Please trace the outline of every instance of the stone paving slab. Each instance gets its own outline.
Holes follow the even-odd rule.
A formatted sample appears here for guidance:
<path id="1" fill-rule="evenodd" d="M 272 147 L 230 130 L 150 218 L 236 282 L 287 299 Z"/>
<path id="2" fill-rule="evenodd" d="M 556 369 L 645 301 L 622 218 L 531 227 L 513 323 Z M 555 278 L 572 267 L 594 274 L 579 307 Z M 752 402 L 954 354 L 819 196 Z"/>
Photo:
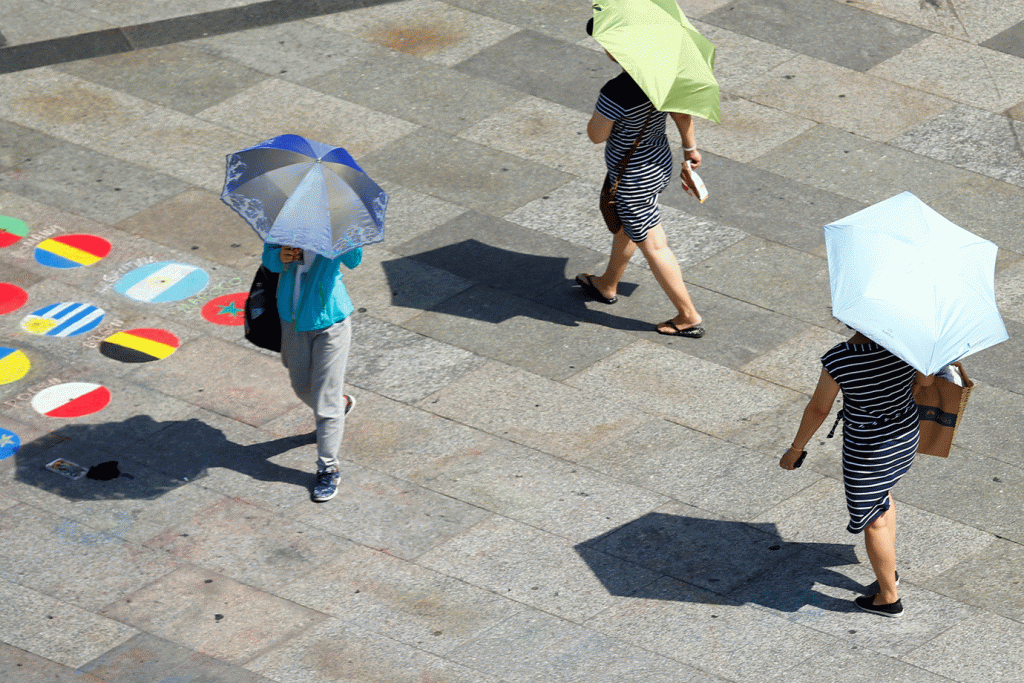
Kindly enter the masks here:
<path id="1" fill-rule="evenodd" d="M 283 677 L 310 683 L 326 683 L 332 681 L 365 681 L 442 680 L 454 683 L 501 683 L 498 680 L 410 646 L 399 643 L 389 638 L 372 633 L 339 619 L 330 618 L 280 647 L 247 664 L 245 668 L 278 680 Z"/>
<path id="2" fill-rule="evenodd" d="M 857 646 L 850 646 L 838 644 L 826 651 L 818 652 L 773 678 L 765 679 L 773 683 L 792 681 L 802 683 L 812 683 L 820 680 L 823 676 L 830 679 L 849 681 L 853 683 L 868 683 L 879 680 L 893 681 L 895 683 L 947 683 L 950 679 L 924 670 L 891 657 L 865 652 Z"/>
<path id="3" fill-rule="evenodd" d="M 362 106 L 451 134 L 459 133 L 495 112 L 522 99 L 522 93 L 486 78 L 471 76 L 413 56 L 372 44 L 364 52 L 350 57 L 343 66 L 301 82 L 307 87 Z M 458 107 L 451 107 L 451 92 L 463 93 L 464 98 Z M 380 82 L 393 83 L 395 87 L 380 88 Z"/>
<path id="4" fill-rule="evenodd" d="M 94 612 L 120 595 L 131 592 L 177 568 L 177 563 L 163 553 L 154 552 L 69 520 L 60 520 L 55 526 L 50 515 L 26 505 L 21 505 L 4 512 L 0 518 L 0 528 L 8 541 L 3 544 L 5 578 L 71 605 Z M 14 530 L 35 541 L 29 545 L 15 538 Z"/>
<path id="5" fill-rule="evenodd" d="M 1001 113 L 1024 98 L 1024 58 L 967 44 L 949 37 L 936 35 L 927 38 L 911 48 L 873 67 L 869 72 L 886 79 L 995 112 Z"/>
<path id="6" fill-rule="evenodd" d="M 226 59 L 219 59 L 201 52 L 190 44 L 177 44 L 144 50 L 58 65 L 53 68 L 94 83 L 132 92 L 151 102 L 188 114 L 195 114 L 216 104 L 265 79 L 267 75 Z"/>
<path id="7" fill-rule="evenodd" d="M 587 629 L 537 610 L 518 615 L 491 630 L 471 645 L 452 654 L 459 660 L 500 675 L 510 681 L 529 681 L 539 674 L 546 680 L 569 681 L 674 681 L 712 683 L 721 679 L 672 659 L 652 655 L 649 651 L 623 645 L 621 640 Z"/>
<path id="8" fill-rule="evenodd" d="M 587 625 L 609 635 L 615 636 L 731 680 L 738 680 L 772 671 L 786 671 L 803 656 L 814 657 L 831 649 L 836 641 L 811 629 L 792 625 L 777 617 L 760 615 L 755 611 L 738 609 L 720 596 L 682 582 L 665 578 L 644 593 L 648 600 L 625 603 L 588 621 Z"/>
<path id="9" fill-rule="evenodd" d="M 82 609 L 5 580 L 0 580 L 0 615 L 4 624 L 3 639 L 6 644 L 58 664 L 76 668 L 136 635 L 139 631 L 125 624 Z"/>
<path id="10" fill-rule="evenodd" d="M 990 614 L 976 614 L 961 620 L 953 627 L 927 644 L 906 656 L 908 662 L 920 667 L 957 680 L 966 681 L 1012 681 L 1017 677 L 1016 663 L 1024 650 L 1024 635 L 1020 623 Z M 965 666 L 965 661 L 968 657 L 977 664 Z M 964 659 L 952 656 L 952 652 L 963 653 Z"/>
<path id="11" fill-rule="evenodd" d="M 509 519 L 493 517 L 417 558 L 419 564 L 576 623 L 580 623 L 617 602 L 615 596 L 630 595 L 658 578 L 658 573 L 596 550 L 574 551 L 564 538 Z M 472 564 L 462 561 L 467 555 L 476 558 Z"/>
<path id="12" fill-rule="evenodd" d="M 581 112 L 592 112 L 600 87 L 618 72 L 608 60 L 586 48 L 570 44 L 527 30 L 522 30 L 487 48 L 457 65 L 456 70 L 471 75 L 484 76 L 529 95 L 541 98 Z M 583 39 L 585 19 L 580 24 L 578 38 Z"/>
<path id="13" fill-rule="evenodd" d="M 522 611 L 522 605 L 486 590 L 402 560 L 386 553 L 361 546 L 354 547 L 330 562 L 306 573 L 278 591 L 281 596 L 342 619 L 354 625 L 437 655 L 442 655 L 463 644 L 470 642 L 487 630 Z"/>
<path id="14" fill-rule="evenodd" d="M 887 58 L 906 50 L 926 37 L 927 33 L 916 27 L 859 11 L 845 4 L 826 0 L 807 0 L 800 2 L 789 0 L 742 0 L 729 3 L 711 13 L 701 16 L 702 21 L 810 56 L 825 60 L 850 69 L 864 71 Z M 787 19 L 795 14 L 800 14 L 800 22 L 791 25 Z M 828 34 L 829 40 L 821 39 Z"/>
<path id="15" fill-rule="evenodd" d="M 806 56 L 799 55 L 761 76 L 746 82 L 735 89 L 735 94 L 804 118 L 843 129 L 869 139 L 887 141 L 950 108 L 951 101 L 883 80 L 874 76 Z"/>
<path id="16" fill-rule="evenodd" d="M 1019 581 L 1015 574 L 1020 562 L 1021 549 L 1019 544 L 1003 539 L 996 539 L 981 551 L 944 572 L 922 583 L 924 587 L 956 599 L 964 601 L 1005 617 L 1019 622 L 1022 610 L 1021 595 L 1018 589 Z"/>
<path id="17" fill-rule="evenodd" d="M 1019 186 L 1024 187 L 1024 164 L 1020 159 L 1020 136 L 1024 123 L 959 103 L 942 114 L 920 124 L 892 141 L 895 146 Z M 966 144 L 962 134 L 969 129 L 979 133 L 978 143 Z"/>
<path id="18" fill-rule="evenodd" d="M 626 401 L 607 399 L 590 402 L 588 392 L 538 376 L 521 369 L 491 362 L 435 394 L 425 398 L 417 406 L 436 414 L 536 449 L 574 461 L 588 447 L 604 443 L 629 431 L 644 415 Z M 581 404 L 588 408 L 584 411 L 578 410 Z"/>
<path id="19" fill-rule="evenodd" d="M 0 643 L 0 674 L 9 680 L 17 680 L 23 683 L 102 683 L 102 679 L 77 671 L 71 667 L 59 664 L 4 643 Z"/>
<path id="20" fill-rule="evenodd" d="M 1021 36 L 1024 35 L 1024 20 L 981 43 L 982 46 L 1009 54 L 1024 58 L 1024 49 L 1022 49 Z"/>
<path id="21" fill-rule="evenodd" d="M 206 656 L 163 639 L 147 634 L 140 634 L 85 665 L 80 669 L 105 680 L 116 680 L 128 683 L 144 683 L 148 681 L 207 680 L 222 683 L 265 683 L 270 680 L 212 657 Z"/>
<path id="22" fill-rule="evenodd" d="M 813 0 L 685 0 L 683 10 L 715 45 L 724 124 L 696 123 L 710 199 L 699 205 L 673 182 L 660 199 L 666 235 L 709 330 L 701 341 L 661 336 L 651 329 L 672 310 L 641 256 L 629 264 L 615 307 L 587 300 L 572 279 L 577 272 L 602 272 L 610 239 L 596 208 L 603 152 L 582 134 L 601 85 L 618 71 L 583 30 L 589 8 L 550 0 L 188 0 L 146 3 L 14 0 L 0 34 L 0 215 L 25 220 L 29 233 L 0 252 L 0 281 L 24 288 L 29 300 L 0 315 L 2 345 L 22 349 L 32 364 L 24 376 L 1 374 L 0 465 L 0 677 L 82 683 L 367 681 L 656 681 L 1010 681 L 1020 659 L 1021 393 L 1022 133 L 1021 0 Z M 830 316 L 822 226 L 904 189 L 1000 247 L 995 288 L 1012 339 L 966 360 L 976 387 L 949 460 L 921 457 L 897 489 L 904 618 L 890 621 L 856 611 L 850 601 L 875 583 L 859 538 L 846 534 L 838 439 L 816 434 L 804 469 L 787 474 L 776 467 L 817 379 L 820 355 L 848 332 Z M 215 324 L 200 313 L 208 303 L 246 292 L 262 245 L 220 200 L 224 154 L 289 130 L 345 145 L 389 194 L 387 235 L 345 279 L 356 310 L 346 391 L 357 398 L 342 451 L 343 491 L 325 506 L 308 501 L 316 462 L 311 412 L 291 395 L 279 357 L 242 342 L 240 326 Z M 182 300 L 155 305 L 126 298 L 112 286 L 131 269 L 159 260 L 195 265 L 211 276 L 206 288 Z M 103 325 L 78 339 L 32 336 L 19 325 L 28 312 L 58 300 L 91 302 L 107 312 Z M 166 328 L 181 340 L 174 354 L 151 363 L 124 363 L 98 352 L 106 335 L 132 327 Z M 72 381 L 100 382 L 113 396 L 104 410 L 72 419 L 45 417 L 30 404 L 46 388 Z M 109 240 L 111 253 L 92 266 L 56 270 L 34 258 L 46 238 L 78 233 Z M 58 456 L 88 467 L 116 461 L 120 477 L 71 480 L 43 467 Z"/>
<path id="23" fill-rule="evenodd" d="M 233 663 L 242 663 L 296 634 L 322 622 L 323 615 L 214 573 L 186 566 L 108 605 L 101 613 L 120 622 L 134 624 L 149 633 L 189 647 L 207 655 Z"/>

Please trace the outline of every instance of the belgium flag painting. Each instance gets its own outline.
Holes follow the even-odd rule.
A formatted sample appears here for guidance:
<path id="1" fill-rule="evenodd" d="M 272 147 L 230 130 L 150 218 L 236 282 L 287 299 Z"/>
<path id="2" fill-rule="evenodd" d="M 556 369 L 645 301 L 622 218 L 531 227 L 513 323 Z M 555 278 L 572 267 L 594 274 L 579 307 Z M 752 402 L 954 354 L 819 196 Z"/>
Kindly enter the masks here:
<path id="1" fill-rule="evenodd" d="M 125 363 L 141 363 L 162 360 L 175 352 L 180 344 L 180 340 L 173 334 L 165 330 L 153 328 L 138 328 L 115 333 L 101 342 L 99 349 L 104 356 Z"/>

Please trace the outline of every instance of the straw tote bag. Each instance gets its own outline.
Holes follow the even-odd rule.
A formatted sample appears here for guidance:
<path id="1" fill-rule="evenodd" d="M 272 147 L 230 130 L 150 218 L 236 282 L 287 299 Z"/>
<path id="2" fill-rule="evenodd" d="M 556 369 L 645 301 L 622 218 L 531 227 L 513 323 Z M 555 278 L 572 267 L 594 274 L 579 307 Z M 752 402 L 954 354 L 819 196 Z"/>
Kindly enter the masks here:
<path id="1" fill-rule="evenodd" d="M 951 364 L 958 369 L 963 382 L 963 387 L 937 375 L 930 387 L 914 387 L 914 399 L 918 405 L 920 417 L 920 440 L 917 452 L 942 457 L 948 457 L 954 437 L 962 419 L 967 402 L 974 385 L 969 379 L 961 362 Z"/>

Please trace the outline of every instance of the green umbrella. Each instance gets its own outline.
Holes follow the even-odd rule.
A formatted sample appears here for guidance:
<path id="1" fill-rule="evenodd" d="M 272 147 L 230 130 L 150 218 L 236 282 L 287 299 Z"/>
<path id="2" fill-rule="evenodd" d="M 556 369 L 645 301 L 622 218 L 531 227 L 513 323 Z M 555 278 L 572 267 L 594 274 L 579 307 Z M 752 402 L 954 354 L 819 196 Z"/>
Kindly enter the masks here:
<path id="1" fill-rule="evenodd" d="M 688 21 L 674 0 L 593 0 L 593 36 L 635 80 L 658 110 L 696 115 L 718 123 L 720 119 L 720 102 L 719 87 L 712 73 L 715 49 Z"/>

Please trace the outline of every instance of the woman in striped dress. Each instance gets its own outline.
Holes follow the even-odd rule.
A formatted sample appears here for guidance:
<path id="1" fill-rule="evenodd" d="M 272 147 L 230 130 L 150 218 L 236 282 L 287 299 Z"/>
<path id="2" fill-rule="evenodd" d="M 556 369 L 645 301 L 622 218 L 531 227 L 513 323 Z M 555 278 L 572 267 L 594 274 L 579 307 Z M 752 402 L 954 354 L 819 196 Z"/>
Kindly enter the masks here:
<path id="1" fill-rule="evenodd" d="M 650 116 L 644 135 L 623 173 L 616 195 L 617 212 L 624 228 L 614 235 L 609 262 L 603 275 L 579 274 L 575 280 L 592 299 L 609 304 L 617 302 L 617 287 L 637 246 L 646 258 L 656 279 L 676 308 L 677 314 L 656 327 L 658 333 L 696 338 L 703 336 L 702 319 L 689 296 L 678 262 L 667 243 L 658 208 L 658 196 L 667 186 L 672 176 L 673 162 L 666 134 L 666 113 L 658 111 L 626 71 L 608 82 L 602 89 L 592 118 L 588 125 L 588 135 L 595 144 L 606 142 L 605 163 L 613 183 L 616 167 L 632 146 Z M 671 116 L 682 137 L 685 157 L 695 167 L 700 166 L 701 156 L 696 149 L 694 124 L 689 115 L 672 112 Z M 592 32 L 592 23 L 587 24 L 588 33 Z"/>
<path id="2" fill-rule="evenodd" d="M 827 417 L 840 390 L 844 396 L 839 418 L 843 419 L 843 478 L 850 521 L 846 529 L 853 534 L 864 532 L 867 552 L 880 588 L 876 594 L 855 599 L 856 605 L 867 611 L 887 616 L 898 616 L 904 611 L 897 592 L 898 577 L 895 559 L 895 505 L 890 490 L 911 467 L 919 441 L 919 413 L 912 394 L 915 382 L 923 386 L 931 385 L 934 377 L 923 375 L 887 350 L 858 332 L 849 341 L 836 345 L 822 357 L 823 368 L 818 384 L 804 413 L 793 445 L 781 456 L 780 467 L 791 471 L 802 461 L 806 445 Z"/>

